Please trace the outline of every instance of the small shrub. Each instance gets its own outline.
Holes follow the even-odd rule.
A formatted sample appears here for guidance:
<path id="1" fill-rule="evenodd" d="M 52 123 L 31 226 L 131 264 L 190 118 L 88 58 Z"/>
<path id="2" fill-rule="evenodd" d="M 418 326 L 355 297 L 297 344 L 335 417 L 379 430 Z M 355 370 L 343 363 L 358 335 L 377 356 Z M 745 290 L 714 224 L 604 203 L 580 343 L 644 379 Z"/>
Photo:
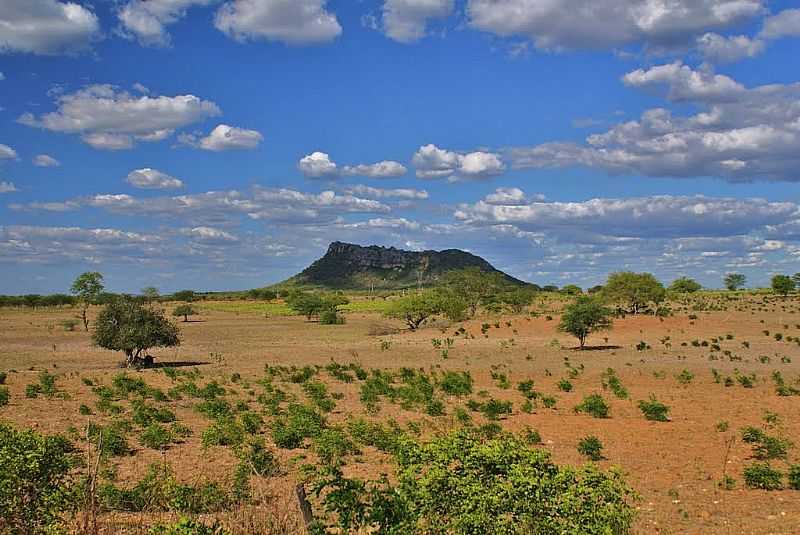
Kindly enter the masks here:
<path id="1" fill-rule="evenodd" d="M 647 420 L 663 422 L 669 421 L 668 415 L 669 411 L 669 407 L 657 400 L 652 393 L 648 401 L 640 400 L 638 405 Z"/>
<path id="2" fill-rule="evenodd" d="M 8 388 L 4 386 L 0 387 L 0 407 L 8 405 L 10 398 L 10 393 Z"/>
<path id="3" fill-rule="evenodd" d="M 694 378 L 694 374 L 689 371 L 684 369 L 680 374 L 676 375 L 676 379 L 679 383 L 683 385 L 687 385 L 691 383 Z"/>
<path id="4" fill-rule="evenodd" d="M 324 418 L 311 407 L 305 405 L 295 404 L 290 404 L 287 409 L 286 414 L 279 417 L 274 420 L 272 426 L 272 438 L 279 447 L 287 449 L 293 449 L 301 446 L 304 439 L 318 435 L 325 426 Z"/>
<path id="5" fill-rule="evenodd" d="M 156 450 L 165 450 L 173 441 L 173 437 L 170 431 L 159 423 L 151 423 L 142 433 L 140 436 L 140 441 L 143 446 Z"/>
<path id="6" fill-rule="evenodd" d="M 182 518 L 179 522 L 172 524 L 159 524 L 150 529 L 148 535 L 228 535 L 228 532 L 223 529 L 217 522 L 209 526 L 197 520 L 190 520 L 186 518 Z"/>
<path id="7" fill-rule="evenodd" d="M 610 411 L 609 407 L 601 395 L 597 394 L 593 394 L 584 398 L 581 404 L 575 406 L 574 411 L 577 413 L 587 413 L 596 418 L 608 418 Z"/>
<path id="8" fill-rule="evenodd" d="M 473 390 L 473 380 L 469 372 L 459 372 L 447 371 L 440 380 L 438 385 L 441 390 L 447 394 L 457 396 L 463 396 L 471 394 Z"/>
<path id="9" fill-rule="evenodd" d="M 745 483 L 749 488 L 765 490 L 781 490 L 783 487 L 782 480 L 784 475 L 779 471 L 772 468 L 769 463 L 755 463 L 745 468 L 743 472 Z"/>
<path id="10" fill-rule="evenodd" d="M 573 390 L 573 386 L 571 382 L 567 379 L 563 379 L 558 382 L 558 389 L 564 392 L 570 392 Z"/>
<path id="11" fill-rule="evenodd" d="M 202 433 L 202 443 L 203 447 L 218 446 L 238 446 L 244 442 L 245 431 L 239 423 L 231 418 L 217 420 Z"/>
<path id="12" fill-rule="evenodd" d="M 602 453 L 603 445 L 599 438 L 595 436 L 587 436 L 580 441 L 577 447 L 578 452 L 593 461 L 598 461 L 603 458 Z"/>
<path id="13" fill-rule="evenodd" d="M 789 467 L 788 478 L 788 485 L 790 489 L 796 490 L 800 490 L 800 465 L 795 464 Z"/>

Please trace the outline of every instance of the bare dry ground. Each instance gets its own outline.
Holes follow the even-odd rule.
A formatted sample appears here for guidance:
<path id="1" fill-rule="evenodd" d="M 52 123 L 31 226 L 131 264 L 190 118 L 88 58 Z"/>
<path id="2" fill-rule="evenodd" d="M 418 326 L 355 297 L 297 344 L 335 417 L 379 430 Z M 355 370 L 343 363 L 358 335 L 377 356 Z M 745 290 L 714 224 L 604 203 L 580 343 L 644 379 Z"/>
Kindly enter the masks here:
<path id="1" fill-rule="evenodd" d="M 318 376 L 339 399 L 328 419 L 342 423 L 355 414 L 377 421 L 422 422 L 423 435 L 459 425 L 452 414 L 470 398 L 490 397 L 513 402 L 513 414 L 498 421 L 506 431 L 539 430 L 545 447 L 558 463 L 577 464 L 587 462 L 575 449 L 581 438 L 595 434 L 605 445 L 602 467 L 619 466 L 640 496 L 635 533 L 750 534 L 800 534 L 800 492 L 789 490 L 767 492 L 745 488 L 741 470 L 753 461 L 751 447 L 740 439 L 740 428 L 753 425 L 798 443 L 787 460 L 772 463 L 785 471 L 788 462 L 800 462 L 800 396 L 777 396 L 771 375 L 777 370 L 795 387 L 800 371 L 800 317 L 797 300 L 758 295 L 740 296 L 733 300 L 713 295 L 691 300 L 688 309 L 675 303 L 672 317 L 637 316 L 616 321 L 613 331 L 592 337 L 590 343 L 611 347 L 587 351 L 572 351 L 573 339 L 556 332 L 558 303 L 540 302 L 541 314 L 483 318 L 463 324 L 470 336 L 453 336 L 459 325 L 428 327 L 416 333 L 374 335 L 376 328 L 394 324 L 375 314 L 349 314 L 344 326 L 322 326 L 297 317 L 265 317 L 254 312 L 216 311 L 207 306 L 195 321 L 181 324 L 183 343 L 179 348 L 153 352 L 158 363 L 200 370 L 198 385 L 214 379 L 254 409 L 259 407 L 254 398 L 266 365 L 302 366 L 358 362 L 363 368 L 468 370 L 476 382 L 472 397 L 446 397 L 446 416 L 432 417 L 383 400 L 377 414 L 368 414 L 359 398 L 359 381 L 345 384 L 321 369 Z M 97 397 L 83 380 L 110 385 L 121 356 L 93 347 L 89 335 L 79 328 L 69 333 L 59 323 L 76 315 L 72 309 L 42 310 L 0 310 L 0 371 L 10 371 L 7 382 L 12 394 L 10 405 L 0 408 L 0 419 L 49 433 L 79 433 L 88 422 L 109 420 L 94 409 Z M 140 480 L 150 462 L 169 462 L 182 480 L 229 480 L 237 460 L 226 447 L 202 448 L 200 436 L 210 421 L 193 409 L 192 399 L 169 402 L 180 422 L 194 430 L 192 435 L 161 453 L 139 445 L 135 432 L 128 438 L 136 454 L 115 459 L 120 483 Z M 299 464 L 315 461 L 311 451 L 275 449 L 283 473 L 258 484 L 262 506 L 237 515 L 264 515 L 273 532 L 299 533 L 301 523 L 293 493 L 294 484 L 301 479 Z M 372 448 L 365 448 L 348 470 L 360 476 L 376 476 L 390 470 L 385 457 Z M 59 396 L 27 399 L 24 391 L 43 369 L 58 375 Z M 555 408 L 540 405 L 530 414 L 520 411 L 525 400 L 516 384 L 531 379 L 542 394 L 556 396 Z M 611 418 L 599 419 L 572 410 L 587 395 L 600 392 L 611 406 Z M 652 395 L 670 407 L 670 422 L 646 421 L 636 403 Z M 629 399 L 619 399 L 603 388 L 601 373 L 612 367 L 629 393 Z M 166 391 L 176 385 L 160 369 L 130 372 Z M 154 517 L 115 516 L 113 521 L 143 526 Z M 455 339 L 445 359 L 431 339 Z M 726 473 L 737 480 L 734 490 L 720 490 L 718 483 Z M 561 392 L 557 385 L 572 368 L 572 392 Z M 753 373 L 757 377 L 753 388 L 745 388 L 735 378 Z M 301 400 L 306 398 L 297 384 L 282 385 Z M 92 408 L 92 416 L 78 413 L 82 403 Z M 765 423 L 767 413 L 777 414 L 777 423 Z M 501 386 L 500 374 L 506 374 L 511 387 Z M 483 415 L 471 413 L 476 423 L 484 423 Z M 719 422 L 729 422 L 728 430 L 719 431 Z M 725 376 L 733 379 L 733 386 L 724 386 Z M 729 453 L 726 445 L 736 436 Z"/>

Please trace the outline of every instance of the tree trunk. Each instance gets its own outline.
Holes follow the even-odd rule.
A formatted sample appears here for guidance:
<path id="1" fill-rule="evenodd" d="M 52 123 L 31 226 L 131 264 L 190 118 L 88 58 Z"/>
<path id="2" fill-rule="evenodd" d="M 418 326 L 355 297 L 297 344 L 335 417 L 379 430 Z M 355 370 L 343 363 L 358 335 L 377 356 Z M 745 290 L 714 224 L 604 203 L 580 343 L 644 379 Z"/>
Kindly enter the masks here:
<path id="1" fill-rule="evenodd" d="M 87 307 L 82 308 L 82 320 L 86 331 L 88 332 L 88 322 L 87 311 Z"/>

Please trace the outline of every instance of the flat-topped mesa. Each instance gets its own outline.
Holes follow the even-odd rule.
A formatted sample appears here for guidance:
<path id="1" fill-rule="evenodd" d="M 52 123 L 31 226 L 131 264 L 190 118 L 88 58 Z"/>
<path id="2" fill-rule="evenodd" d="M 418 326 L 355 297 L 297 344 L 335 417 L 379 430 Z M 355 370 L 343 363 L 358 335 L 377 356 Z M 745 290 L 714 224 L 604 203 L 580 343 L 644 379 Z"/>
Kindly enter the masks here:
<path id="1" fill-rule="evenodd" d="M 359 289 L 412 287 L 420 284 L 435 285 L 442 275 L 449 271 L 470 267 L 475 267 L 487 272 L 500 272 L 482 258 L 467 252 L 455 249 L 440 251 L 406 251 L 392 247 L 364 246 L 336 241 L 330 244 L 326 254 L 298 275 L 289 279 L 287 283 L 304 286 L 311 286 L 335 289 Z M 522 285 L 523 282 L 504 274 L 509 282 Z"/>

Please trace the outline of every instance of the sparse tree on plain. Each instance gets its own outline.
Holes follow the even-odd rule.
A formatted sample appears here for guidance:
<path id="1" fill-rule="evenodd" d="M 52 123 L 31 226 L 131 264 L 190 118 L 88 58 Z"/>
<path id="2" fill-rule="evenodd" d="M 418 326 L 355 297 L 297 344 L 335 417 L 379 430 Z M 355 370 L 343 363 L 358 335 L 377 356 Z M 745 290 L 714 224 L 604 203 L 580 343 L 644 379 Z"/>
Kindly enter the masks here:
<path id="1" fill-rule="evenodd" d="M 445 274 L 442 279 L 443 286 L 457 295 L 466 303 L 469 313 L 469 317 L 474 317 L 479 306 L 491 299 L 508 284 L 500 272 L 485 272 L 477 267 L 469 267 L 463 269 L 451 271 Z"/>
<path id="2" fill-rule="evenodd" d="M 695 280 L 688 277 L 682 277 L 677 279 L 669 286 L 669 290 L 673 292 L 680 293 L 694 293 L 702 289 L 702 285 L 701 285 Z"/>
<path id="3" fill-rule="evenodd" d="M 746 276 L 742 274 L 736 273 L 729 273 L 724 277 L 723 282 L 725 287 L 730 291 L 735 291 L 740 289 L 744 287 L 746 283 Z"/>
<path id="4" fill-rule="evenodd" d="M 603 291 L 604 297 L 610 302 L 617 303 L 628 307 L 628 312 L 635 314 L 639 313 L 651 304 L 657 306 L 665 299 L 666 291 L 662 284 L 650 273 L 618 272 L 610 275 Z"/>
<path id="5" fill-rule="evenodd" d="M 779 295 L 786 296 L 790 293 L 795 290 L 795 284 L 792 278 L 787 275 L 783 275 L 779 274 L 772 277 L 771 284 L 773 291 Z"/>
<path id="6" fill-rule="evenodd" d="M 142 289 L 141 294 L 144 300 L 149 304 L 156 302 L 160 297 L 160 292 L 156 287 L 150 286 Z"/>
<path id="7" fill-rule="evenodd" d="M 413 293 L 400 298 L 392 302 L 386 312 L 386 316 L 398 319 L 405 321 L 410 330 L 415 331 L 431 317 L 438 314 L 442 311 L 440 296 L 435 291 L 425 291 L 418 293 Z"/>
<path id="8" fill-rule="evenodd" d="M 98 272 L 85 272 L 76 278 L 71 287 L 71 293 L 76 296 L 81 305 L 81 317 L 86 331 L 89 331 L 89 323 L 87 313 L 89 306 L 97 302 L 101 295 L 104 289 L 103 280 L 103 275 Z"/>
<path id="9" fill-rule="evenodd" d="M 601 301 L 593 297 L 581 296 L 573 303 L 566 306 L 562 314 L 561 321 L 558 327 L 559 331 L 571 334 L 579 340 L 580 348 L 584 349 L 586 341 L 589 335 L 595 332 L 612 329 L 613 323 L 613 310 L 603 305 Z"/>
<path id="10" fill-rule="evenodd" d="M 173 310 L 173 316 L 178 317 L 184 317 L 184 322 L 189 322 L 188 317 L 196 315 L 199 313 L 192 306 L 188 304 L 183 304 L 185 305 L 180 305 Z"/>
<path id="11" fill-rule="evenodd" d="M 163 311 L 154 308 L 146 307 L 129 299 L 119 299 L 110 303 L 101 311 L 96 320 L 93 341 L 100 347 L 111 350 L 124 352 L 126 356 L 126 365 L 130 367 L 142 364 L 151 364 L 141 355 L 151 348 L 158 347 L 172 347 L 180 344 L 179 328 L 164 316 Z"/>

